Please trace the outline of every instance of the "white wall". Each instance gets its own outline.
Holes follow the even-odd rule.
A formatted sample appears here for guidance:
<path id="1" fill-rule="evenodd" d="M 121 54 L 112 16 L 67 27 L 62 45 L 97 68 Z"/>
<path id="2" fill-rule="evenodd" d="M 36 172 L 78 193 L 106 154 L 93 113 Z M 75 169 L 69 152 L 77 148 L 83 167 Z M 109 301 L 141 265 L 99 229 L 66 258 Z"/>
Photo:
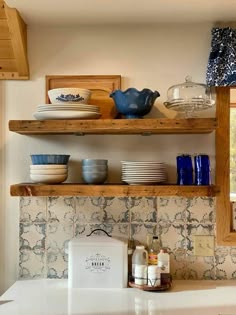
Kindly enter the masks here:
<path id="1" fill-rule="evenodd" d="M 214 159 L 214 134 L 206 135 L 153 136 L 149 137 L 133 136 L 87 136 L 83 137 L 67 136 L 22 136 L 8 131 L 8 119 L 31 119 L 37 105 L 45 103 L 45 75 L 56 74 L 122 74 L 122 88 L 133 87 L 140 89 L 146 87 L 158 90 L 162 96 L 156 101 L 160 103 L 166 100 L 167 89 L 172 85 L 184 81 L 186 75 L 192 75 L 194 81 L 205 82 L 205 75 L 211 40 L 211 25 L 204 25 L 163 25 L 143 27 L 94 27 L 49 29 L 35 28 L 28 28 L 28 49 L 31 77 L 30 81 L 6 81 L 4 89 L 4 102 L 6 114 L 5 127 L 6 138 L 5 157 L 5 168 L 6 176 L 4 194 L 6 201 L 3 209 L 5 217 L 5 232 L 1 242 L 6 247 L 3 256 L 5 272 L 1 280 L 2 287 L 6 288 L 17 278 L 18 250 L 18 228 L 19 212 L 18 208 L 19 198 L 10 197 L 9 186 L 15 183 L 29 181 L 30 153 L 64 153 L 71 154 L 70 172 L 68 181 L 78 182 L 80 178 L 79 161 L 83 158 L 89 157 L 109 159 L 110 173 L 109 182 L 120 180 L 120 160 L 137 158 L 146 160 L 151 159 L 164 160 L 168 163 L 171 182 L 175 180 L 175 158 L 177 153 L 184 152 L 206 152 Z M 150 116 L 159 117 L 162 115 L 156 110 Z"/>

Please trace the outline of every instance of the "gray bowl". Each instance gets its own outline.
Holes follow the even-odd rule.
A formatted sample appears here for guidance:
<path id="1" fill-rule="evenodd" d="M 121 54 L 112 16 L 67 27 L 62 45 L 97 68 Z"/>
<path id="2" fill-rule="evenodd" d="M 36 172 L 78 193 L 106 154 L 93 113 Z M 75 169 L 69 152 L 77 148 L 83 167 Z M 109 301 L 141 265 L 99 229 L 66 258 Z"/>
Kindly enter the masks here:
<path id="1" fill-rule="evenodd" d="M 108 160 L 102 159 L 83 159 L 82 162 L 82 166 L 100 165 L 106 165 L 108 164 Z"/>
<path id="2" fill-rule="evenodd" d="M 107 178 L 107 172 L 82 172 L 82 177 L 84 181 L 85 182 L 89 184 L 101 184 L 105 182 Z"/>
<path id="3" fill-rule="evenodd" d="M 82 165 L 82 171 L 85 172 L 107 172 L 108 170 L 108 166 L 106 165 L 92 165 L 86 166 L 88 165 Z"/>

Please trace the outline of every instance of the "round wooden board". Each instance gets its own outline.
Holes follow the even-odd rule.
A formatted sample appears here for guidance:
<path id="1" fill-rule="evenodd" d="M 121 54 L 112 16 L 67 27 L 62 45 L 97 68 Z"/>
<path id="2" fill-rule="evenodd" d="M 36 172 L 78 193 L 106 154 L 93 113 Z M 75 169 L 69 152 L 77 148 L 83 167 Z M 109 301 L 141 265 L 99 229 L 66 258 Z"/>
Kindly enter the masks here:
<path id="1" fill-rule="evenodd" d="M 171 283 L 167 284 L 164 284 L 160 286 L 154 287 L 146 285 L 138 285 L 133 282 L 129 282 L 129 286 L 133 288 L 137 288 L 144 291 L 165 291 L 171 288 Z"/>

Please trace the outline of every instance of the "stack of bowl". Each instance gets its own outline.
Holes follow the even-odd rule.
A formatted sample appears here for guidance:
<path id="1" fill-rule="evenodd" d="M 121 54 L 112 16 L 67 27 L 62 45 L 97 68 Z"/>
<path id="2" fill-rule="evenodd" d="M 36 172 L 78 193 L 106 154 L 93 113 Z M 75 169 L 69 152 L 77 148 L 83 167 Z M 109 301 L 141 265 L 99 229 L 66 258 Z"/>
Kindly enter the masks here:
<path id="1" fill-rule="evenodd" d="M 46 154 L 33 154 L 35 155 L 31 155 L 32 165 L 30 165 L 30 177 L 33 182 L 40 183 L 49 183 L 53 184 L 60 183 L 64 182 L 67 179 L 68 175 L 68 163 L 70 155 Z"/>
<path id="2" fill-rule="evenodd" d="M 85 183 L 92 184 L 101 184 L 105 182 L 107 178 L 108 174 L 108 160 L 100 159 L 83 159 L 82 162 L 82 177 Z"/>
<path id="3" fill-rule="evenodd" d="M 50 100 L 51 104 L 42 104 L 37 106 L 37 111 L 33 114 L 35 118 L 40 120 L 55 119 L 98 119 L 101 115 L 99 106 L 95 105 L 88 104 L 91 96 L 91 91 L 87 89 L 75 88 L 59 88 L 55 89 L 48 90 L 48 96 Z"/>

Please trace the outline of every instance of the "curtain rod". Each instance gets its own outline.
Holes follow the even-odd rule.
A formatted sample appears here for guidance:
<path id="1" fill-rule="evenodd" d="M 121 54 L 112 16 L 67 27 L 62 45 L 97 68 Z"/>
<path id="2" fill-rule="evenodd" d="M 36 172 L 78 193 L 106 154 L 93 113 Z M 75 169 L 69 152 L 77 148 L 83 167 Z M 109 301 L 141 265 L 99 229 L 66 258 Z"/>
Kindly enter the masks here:
<path id="1" fill-rule="evenodd" d="M 225 28 L 229 27 L 233 29 L 236 29 L 236 22 L 234 21 L 235 22 L 231 21 L 233 22 L 215 22 L 213 26 L 213 27 L 220 28 Z"/>

